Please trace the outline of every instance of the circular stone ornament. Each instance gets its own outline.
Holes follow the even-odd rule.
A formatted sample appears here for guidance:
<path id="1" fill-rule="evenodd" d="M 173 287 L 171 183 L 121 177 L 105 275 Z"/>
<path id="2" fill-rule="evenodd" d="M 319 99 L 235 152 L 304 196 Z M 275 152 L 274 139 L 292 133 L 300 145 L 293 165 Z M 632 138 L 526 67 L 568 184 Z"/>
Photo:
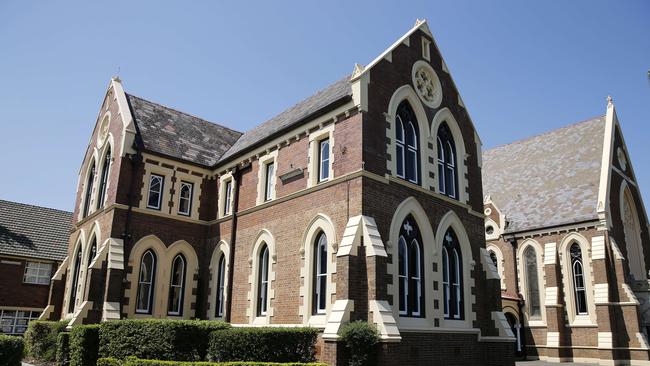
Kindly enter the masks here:
<path id="1" fill-rule="evenodd" d="M 106 140 L 108 136 L 110 120 L 110 115 L 106 114 L 103 118 L 101 123 L 99 127 L 99 130 L 97 140 L 99 146 L 102 146 Z"/>
<path id="2" fill-rule="evenodd" d="M 485 208 L 484 213 L 487 216 L 489 216 L 492 212 L 491 208 L 487 207 L 489 208 Z"/>
<path id="3" fill-rule="evenodd" d="M 413 65 L 412 72 L 412 81 L 416 91 L 423 103 L 432 108 L 437 108 L 440 106 L 442 99 L 442 87 L 439 78 L 431 66 L 427 63 L 423 61 L 418 61 Z"/>
<path id="4" fill-rule="evenodd" d="M 627 165 L 627 160 L 624 152 L 622 148 L 618 146 L 617 151 L 617 157 L 619 165 L 622 171 L 626 171 Z"/>

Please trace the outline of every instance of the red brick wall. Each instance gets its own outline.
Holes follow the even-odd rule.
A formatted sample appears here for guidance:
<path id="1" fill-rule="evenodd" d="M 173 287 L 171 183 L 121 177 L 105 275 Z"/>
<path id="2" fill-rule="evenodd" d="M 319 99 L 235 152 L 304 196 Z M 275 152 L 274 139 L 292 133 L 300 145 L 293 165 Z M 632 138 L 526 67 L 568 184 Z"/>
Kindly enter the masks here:
<path id="1" fill-rule="evenodd" d="M 7 307 L 18 307 L 45 308 L 48 303 L 50 285 L 29 284 L 23 283 L 23 277 L 27 260 L 14 258 L 0 257 L 0 292 L 0 306 Z M 53 263 L 52 275 L 56 270 L 58 263 Z M 16 262 L 19 264 L 9 264 L 5 262 Z"/>

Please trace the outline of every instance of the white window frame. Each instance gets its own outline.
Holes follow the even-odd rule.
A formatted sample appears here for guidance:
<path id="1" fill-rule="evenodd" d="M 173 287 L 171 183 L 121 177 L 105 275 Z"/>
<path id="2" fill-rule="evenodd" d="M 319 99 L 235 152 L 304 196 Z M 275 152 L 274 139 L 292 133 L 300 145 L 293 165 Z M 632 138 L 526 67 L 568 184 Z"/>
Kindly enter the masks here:
<path id="1" fill-rule="evenodd" d="M 177 253 L 172 259 L 170 272 L 170 276 L 168 298 L 168 304 L 167 315 L 176 316 L 182 316 L 184 309 L 186 283 L 185 282 L 186 279 L 187 265 L 185 257 L 181 253 Z M 181 259 L 182 268 L 180 282 L 180 284 L 174 284 L 173 280 L 173 276 L 174 266 L 177 259 Z M 180 294 L 176 304 L 178 311 L 171 311 L 169 307 L 169 297 L 174 289 L 179 288 Z"/>
<path id="2" fill-rule="evenodd" d="M 255 312 L 258 317 L 263 317 L 267 315 L 268 311 L 269 289 L 269 271 L 270 263 L 269 259 L 270 257 L 268 244 L 264 243 L 263 247 L 258 255 L 258 273 L 256 274 L 257 278 L 257 295 L 255 301 Z"/>
<path id="3" fill-rule="evenodd" d="M 231 173 L 227 173 L 220 177 L 219 186 L 218 207 L 219 217 L 221 218 L 226 217 L 232 214 L 233 196 L 233 192 L 236 182 L 233 177 Z M 230 186 L 227 184 L 230 183 Z"/>
<path id="4" fill-rule="evenodd" d="M 135 313 L 142 314 L 152 314 L 153 306 L 152 306 L 155 299 L 155 285 L 158 260 L 157 256 L 153 249 L 149 249 L 144 252 L 140 258 L 140 263 L 137 280 L 137 285 L 135 297 Z M 149 281 L 142 281 L 142 268 L 145 256 L 151 255 L 152 260 L 151 277 Z M 138 298 L 140 294 L 140 285 L 145 284 L 149 285 L 147 296 L 147 309 L 138 308 Z"/>
<path id="5" fill-rule="evenodd" d="M 319 154 L 318 155 L 318 183 L 320 183 L 329 180 L 330 175 L 329 162 L 331 154 L 330 141 L 327 137 L 318 141 L 319 148 L 318 150 Z M 327 145 L 326 150 L 327 148 L 327 159 L 324 158 L 324 148 L 325 144 Z M 324 174 L 324 166 L 328 167 L 327 168 L 327 175 Z"/>
<path id="6" fill-rule="evenodd" d="M 160 174 L 154 173 L 149 174 L 149 180 L 146 199 L 146 207 L 150 209 L 162 210 L 162 206 L 164 190 L 165 176 Z M 152 185 L 154 178 L 160 178 L 160 190 L 156 193 L 158 193 L 158 200 L 155 206 L 150 204 L 150 198 L 152 191 Z"/>
<path id="7" fill-rule="evenodd" d="M 327 235 L 322 231 L 317 237 L 318 240 L 314 243 L 314 268 L 314 292 L 313 297 L 314 307 L 316 310 L 316 314 L 326 314 L 327 310 L 327 297 L 329 292 L 327 288 L 328 286 L 328 258 L 331 254 L 328 249 Z M 322 246 L 323 248 L 324 246 L 326 258 L 324 263 L 320 254 Z M 320 293 L 321 285 L 322 280 L 325 282 L 325 294 Z M 325 308 L 320 308 L 320 299 L 325 296 Z M 323 272 L 323 266 L 324 265 L 325 269 Z"/>
<path id="8" fill-rule="evenodd" d="M 37 321 L 42 311 L 38 310 L 5 308 L 7 309 L 0 309 L 0 334 L 13 335 L 22 335 L 26 330 L 29 322 L 36 319 Z M 24 327 L 22 333 L 16 330 Z M 25 324 L 18 324 L 23 322 Z"/>
<path id="9" fill-rule="evenodd" d="M 192 208 L 193 207 L 194 183 L 182 180 L 181 179 L 180 185 L 179 194 L 178 215 L 191 216 Z M 182 194 L 185 187 L 189 187 L 189 197 L 184 198 Z M 187 211 L 181 211 L 182 203 L 183 199 L 187 201 Z"/>
<path id="10" fill-rule="evenodd" d="M 309 160 L 308 169 L 308 187 L 312 187 L 325 182 L 330 181 L 335 178 L 335 173 L 333 169 L 335 145 L 334 134 L 335 124 L 331 124 L 314 132 L 309 135 L 309 151 L 308 155 Z M 321 180 L 320 177 L 321 172 L 320 163 L 321 165 L 320 157 L 321 141 L 326 139 L 329 139 L 329 155 L 328 168 L 329 174 L 327 178 Z"/>
<path id="11" fill-rule="evenodd" d="M 215 318 L 223 318 L 225 313 L 225 308 L 224 303 L 225 299 L 226 277 L 225 279 L 226 273 L 227 261 L 225 253 L 221 252 L 218 259 L 217 263 L 217 267 L 216 274 L 217 274 L 216 289 L 218 302 L 215 303 Z"/>
<path id="12" fill-rule="evenodd" d="M 259 205 L 274 200 L 276 197 L 276 184 L 278 168 L 278 150 L 274 150 L 259 158 L 258 161 L 258 174 L 257 193 L 256 204 Z M 273 169 L 269 177 L 268 168 L 272 163 Z"/>
<path id="13" fill-rule="evenodd" d="M 49 285 L 52 274 L 53 265 L 51 262 L 33 261 L 25 261 L 25 267 L 23 279 L 23 283 L 28 284 Z M 36 271 L 36 274 L 29 274 L 30 269 Z M 36 268 L 30 268 L 30 265 L 36 266 Z M 34 278 L 30 281 L 29 278 Z"/>

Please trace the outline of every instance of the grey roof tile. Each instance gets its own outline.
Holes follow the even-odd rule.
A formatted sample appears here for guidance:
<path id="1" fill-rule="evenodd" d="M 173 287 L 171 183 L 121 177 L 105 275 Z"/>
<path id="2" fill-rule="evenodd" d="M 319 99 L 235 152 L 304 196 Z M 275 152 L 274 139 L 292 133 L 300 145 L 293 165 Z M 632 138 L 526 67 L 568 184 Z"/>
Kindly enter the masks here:
<path id="1" fill-rule="evenodd" d="M 72 213 L 64 211 L 7 201 L 0 199 L 0 254 L 25 257 L 54 260 L 62 260 L 67 255 L 68 240 L 72 224 Z"/>
<path id="2" fill-rule="evenodd" d="M 488 150 L 483 153 L 483 162 L 482 173 L 484 194 L 488 195 L 504 214 L 509 222 L 506 232 L 518 232 L 590 220 L 597 218 L 597 204 L 604 136 L 605 118 L 601 116 L 520 141 Z"/>

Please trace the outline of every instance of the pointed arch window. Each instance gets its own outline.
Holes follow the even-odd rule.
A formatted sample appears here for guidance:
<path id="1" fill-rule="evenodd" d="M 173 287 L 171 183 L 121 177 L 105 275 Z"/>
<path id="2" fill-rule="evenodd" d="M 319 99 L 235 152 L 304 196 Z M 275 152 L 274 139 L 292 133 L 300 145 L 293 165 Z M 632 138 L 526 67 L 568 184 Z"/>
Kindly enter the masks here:
<path id="1" fill-rule="evenodd" d="M 439 192 L 452 198 L 458 198 L 457 168 L 456 149 L 453 136 L 446 122 L 443 122 L 438 129 L 437 138 L 438 165 Z"/>
<path id="2" fill-rule="evenodd" d="M 443 240 L 442 256 L 443 268 L 443 289 L 444 315 L 445 319 L 461 320 L 464 319 L 464 310 L 462 264 L 462 254 L 459 242 L 454 231 L 450 228 L 446 233 Z"/>
<path id="3" fill-rule="evenodd" d="M 88 216 L 90 209 L 90 203 L 92 195 L 93 186 L 95 178 L 96 170 L 94 161 L 93 161 L 87 178 L 83 209 L 82 212 L 82 219 Z"/>
<path id="4" fill-rule="evenodd" d="M 215 317 L 220 318 L 224 316 L 224 301 L 225 279 L 225 255 L 222 253 L 219 258 L 217 270 L 216 302 L 215 311 Z"/>
<path id="5" fill-rule="evenodd" d="M 179 254 L 174 257 L 172 264 L 172 269 L 170 281 L 170 286 L 168 304 L 168 315 L 172 315 L 181 316 L 183 311 L 183 306 L 185 283 L 186 262 L 184 256 Z"/>
<path id="6" fill-rule="evenodd" d="M 395 154 L 396 162 L 396 173 L 398 177 L 403 178 L 415 184 L 419 184 L 419 141 L 417 120 L 411 107 L 407 101 L 404 101 L 398 106 L 396 120 L 396 134 L 395 138 L 396 142 L 396 150 Z"/>
<path id="7" fill-rule="evenodd" d="M 145 252 L 141 259 L 136 300 L 136 313 L 152 314 L 152 306 L 154 294 L 156 263 L 157 259 L 153 251 L 150 249 Z"/>
<path id="8" fill-rule="evenodd" d="M 534 247 L 530 246 L 524 251 L 526 291 L 526 309 L 530 318 L 537 318 L 541 317 L 541 306 L 539 286 L 538 266 L 537 255 Z"/>
<path id="9" fill-rule="evenodd" d="M 106 192 L 107 184 L 111 162 L 112 157 L 111 156 L 111 149 L 109 145 L 105 154 L 100 177 L 99 195 L 98 197 L 97 208 L 100 209 L 104 207 L 106 196 Z"/>
<path id="10" fill-rule="evenodd" d="M 578 243 L 573 243 L 570 248 L 570 253 L 574 292 L 576 307 L 576 315 L 584 315 L 588 314 L 587 301 L 586 296 L 585 277 L 581 249 Z"/>
<path id="11" fill-rule="evenodd" d="M 179 204 L 178 213 L 181 215 L 190 216 L 191 212 L 192 203 L 193 187 L 193 183 L 181 181 L 180 187 L 179 200 Z"/>
<path id="12" fill-rule="evenodd" d="M 312 314 L 323 314 L 326 312 L 327 302 L 327 264 L 328 260 L 327 241 L 327 237 L 322 231 L 317 237 L 314 243 L 313 258 L 314 268 L 312 302 Z"/>
<path id="13" fill-rule="evenodd" d="M 399 311 L 400 315 L 411 317 L 420 317 L 424 316 L 423 305 L 424 307 L 423 270 L 422 241 L 420 231 L 413 217 L 409 215 L 402 224 L 400 230 L 400 235 L 398 241 L 398 267 L 399 295 Z"/>
<path id="14" fill-rule="evenodd" d="M 497 269 L 499 268 L 498 263 L 498 258 L 495 252 L 491 250 L 490 249 L 489 254 L 490 258 L 494 265 Z"/>
<path id="15" fill-rule="evenodd" d="M 72 276 L 72 280 L 70 292 L 70 297 L 68 307 L 68 312 L 72 312 L 74 311 L 77 294 L 77 290 L 79 277 L 80 273 L 82 258 L 82 249 L 80 244 L 74 258 L 74 263 Z"/>
<path id="16" fill-rule="evenodd" d="M 269 253 L 268 246 L 264 243 L 260 251 L 258 260 L 259 260 L 258 264 L 259 272 L 258 270 L 257 307 L 257 316 L 265 316 L 267 312 L 268 294 L 268 286 L 269 264 Z"/>

